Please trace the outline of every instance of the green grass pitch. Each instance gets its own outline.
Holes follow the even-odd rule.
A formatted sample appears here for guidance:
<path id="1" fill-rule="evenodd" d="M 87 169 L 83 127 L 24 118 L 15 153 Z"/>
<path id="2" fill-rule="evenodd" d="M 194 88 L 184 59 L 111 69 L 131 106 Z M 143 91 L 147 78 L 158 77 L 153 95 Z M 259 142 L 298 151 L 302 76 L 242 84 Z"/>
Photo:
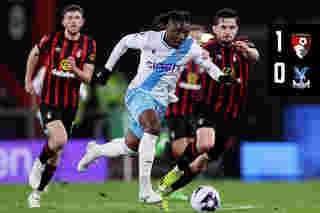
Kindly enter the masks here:
<path id="1" fill-rule="evenodd" d="M 119 213 L 162 212 L 157 207 L 153 206 L 142 207 L 138 202 L 138 185 L 136 181 L 130 182 L 111 180 L 113 181 L 107 181 L 103 184 L 52 184 L 49 189 L 49 193 L 41 195 L 41 209 L 29 209 L 27 206 L 27 197 L 31 189 L 26 185 L 8 185 L 2 183 L 0 191 L 0 213 L 26 213 L 30 212 L 53 213 Z M 198 179 L 191 184 L 185 187 L 186 194 L 191 195 L 192 191 L 198 185 L 212 185 L 219 190 L 222 200 L 222 209 L 216 211 L 230 213 L 234 212 L 259 213 L 320 213 L 320 180 L 307 181 L 295 183 L 279 182 L 245 183 L 240 181 L 220 180 L 202 180 Z M 179 213 L 188 213 L 195 212 L 190 206 L 188 201 L 169 201 L 169 208 L 170 212 Z"/>

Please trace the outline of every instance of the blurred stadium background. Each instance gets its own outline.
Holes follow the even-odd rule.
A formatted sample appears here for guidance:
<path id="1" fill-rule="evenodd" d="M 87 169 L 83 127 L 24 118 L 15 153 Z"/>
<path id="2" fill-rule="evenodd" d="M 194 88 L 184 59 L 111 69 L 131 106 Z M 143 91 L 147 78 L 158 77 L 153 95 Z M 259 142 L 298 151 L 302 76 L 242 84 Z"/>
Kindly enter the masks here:
<path id="1" fill-rule="evenodd" d="M 42 146 L 43 137 L 40 133 L 40 126 L 33 109 L 38 100 L 26 94 L 24 88 L 27 56 L 33 45 L 45 33 L 59 29 L 60 23 L 57 14 L 62 7 L 70 3 L 79 3 L 86 11 L 85 31 L 92 35 L 97 41 L 97 70 L 102 68 L 112 48 L 123 35 L 139 31 L 143 26 L 150 24 L 153 17 L 169 9 L 185 9 L 193 13 L 195 23 L 209 27 L 213 13 L 224 7 L 231 7 L 238 10 L 241 20 L 240 35 L 246 35 L 255 43 L 261 54 L 261 60 L 254 68 L 249 77 L 249 106 L 246 124 L 239 144 L 226 160 L 223 172 L 218 174 L 221 179 L 229 178 L 248 181 L 271 180 L 297 181 L 320 177 L 320 149 L 318 144 L 320 133 L 317 129 L 320 124 L 320 99 L 313 97 L 290 97 L 270 96 L 268 87 L 270 71 L 269 56 L 268 24 L 275 23 L 298 24 L 308 23 L 319 24 L 320 20 L 316 8 L 309 5 L 296 5 L 272 7 L 264 3 L 248 6 L 244 4 L 228 5 L 223 2 L 212 2 L 207 6 L 197 2 L 183 3 L 177 6 L 147 2 L 156 6 L 143 5 L 137 6 L 135 2 L 126 2 L 126 7 L 108 2 L 99 1 L 37 0 L 8 0 L 8 44 L 1 64 L 0 95 L 0 183 L 25 183 L 33 161 Z M 115 75 L 107 88 L 88 88 L 84 107 L 79 122 L 79 127 L 64 154 L 65 163 L 58 171 L 55 177 L 55 181 L 101 183 L 108 179 L 135 180 L 137 173 L 137 163 L 135 158 L 105 159 L 93 167 L 91 173 L 81 176 L 75 170 L 75 166 L 84 151 L 87 140 L 95 137 L 102 142 L 104 138 L 119 137 L 124 135 L 126 123 L 122 97 L 129 81 L 133 78 L 138 63 L 137 54 L 125 54 L 116 68 L 119 72 Z M 167 165 L 157 160 L 153 172 L 155 179 L 168 170 Z M 217 174 L 209 170 L 202 178 L 214 178 Z"/>

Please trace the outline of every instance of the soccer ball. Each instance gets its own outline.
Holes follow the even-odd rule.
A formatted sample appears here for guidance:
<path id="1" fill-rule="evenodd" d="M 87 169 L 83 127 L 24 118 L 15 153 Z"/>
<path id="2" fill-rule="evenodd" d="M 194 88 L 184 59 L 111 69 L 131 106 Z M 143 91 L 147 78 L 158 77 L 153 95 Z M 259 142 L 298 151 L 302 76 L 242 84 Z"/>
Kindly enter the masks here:
<path id="1" fill-rule="evenodd" d="M 221 207 L 221 203 L 220 196 L 218 192 L 214 187 L 210 186 L 199 186 L 193 191 L 190 202 L 192 208 L 199 212 L 212 212 Z"/>

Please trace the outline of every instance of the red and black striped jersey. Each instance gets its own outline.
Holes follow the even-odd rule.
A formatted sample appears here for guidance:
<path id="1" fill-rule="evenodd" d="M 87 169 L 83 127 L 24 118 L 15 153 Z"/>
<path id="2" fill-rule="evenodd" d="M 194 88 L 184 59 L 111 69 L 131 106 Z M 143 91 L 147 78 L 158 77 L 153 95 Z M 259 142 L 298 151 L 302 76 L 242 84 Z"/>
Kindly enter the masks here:
<path id="1" fill-rule="evenodd" d="M 176 95 L 179 99 L 178 102 L 169 104 L 166 113 L 166 117 L 175 116 L 180 116 L 194 113 L 195 110 L 200 99 L 199 99 L 201 84 L 200 86 L 201 81 L 200 66 L 201 65 L 193 63 L 191 60 L 186 66 L 184 71 L 182 72 L 180 77 L 176 85 Z"/>
<path id="2" fill-rule="evenodd" d="M 37 44 L 40 51 L 40 54 L 46 57 L 45 63 L 46 69 L 46 74 L 43 80 L 41 95 L 41 103 L 52 105 L 61 108 L 77 108 L 79 99 L 80 86 L 81 82 L 71 70 L 68 70 L 68 66 L 66 66 L 66 59 L 71 56 L 75 58 L 77 67 L 83 71 L 84 64 L 89 63 L 94 64 L 96 60 L 96 45 L 95 41 L 86 35 L 81 34 L 80 38 L 76 41 L 69 40 L 64 36 L 64 32 L 60 32 L 51 33 L 43 36 L 39 43 Z"/>
<path id="3" fill-rule="evenodd" d="M 212 61 L 224 72 L 232 73 L 230 74 L 235 78 L 240 78 L 241 82 L 240 84 L 235 84 L 231 86 L 226 86 L 214 80 L 205 72 L 202 73 L 201 92 L 201 110 L 209 115 L 213 113 L 217 113 L 226 120 L 239 118 L 240 113 L 246 110 L 247 105 L 248 85 L 248 81 L 249 61 L 238 52 L 237 52 L 233 46 L 227 47 L 220 45 L 216 40 L 211 40 L 206 43 L 202 47 L 209 52 Z M 250 45 L 252 47 L 254 46 L 251 42 Z"/>

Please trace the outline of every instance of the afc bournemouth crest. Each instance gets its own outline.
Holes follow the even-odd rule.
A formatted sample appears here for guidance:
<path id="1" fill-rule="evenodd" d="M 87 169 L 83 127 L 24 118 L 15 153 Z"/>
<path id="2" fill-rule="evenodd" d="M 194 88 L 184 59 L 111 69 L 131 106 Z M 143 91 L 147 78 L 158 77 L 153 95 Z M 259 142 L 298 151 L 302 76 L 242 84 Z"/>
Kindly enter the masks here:
<path id="1" fill-rule="evenodd" d="M 306 33 L 293 33 L 291 39 L 291 41 L 292 47 L 296 54 L 300 59 L 303 59 L 308 53 L 310 49 L 311 43 L 311 35 Z"/>

